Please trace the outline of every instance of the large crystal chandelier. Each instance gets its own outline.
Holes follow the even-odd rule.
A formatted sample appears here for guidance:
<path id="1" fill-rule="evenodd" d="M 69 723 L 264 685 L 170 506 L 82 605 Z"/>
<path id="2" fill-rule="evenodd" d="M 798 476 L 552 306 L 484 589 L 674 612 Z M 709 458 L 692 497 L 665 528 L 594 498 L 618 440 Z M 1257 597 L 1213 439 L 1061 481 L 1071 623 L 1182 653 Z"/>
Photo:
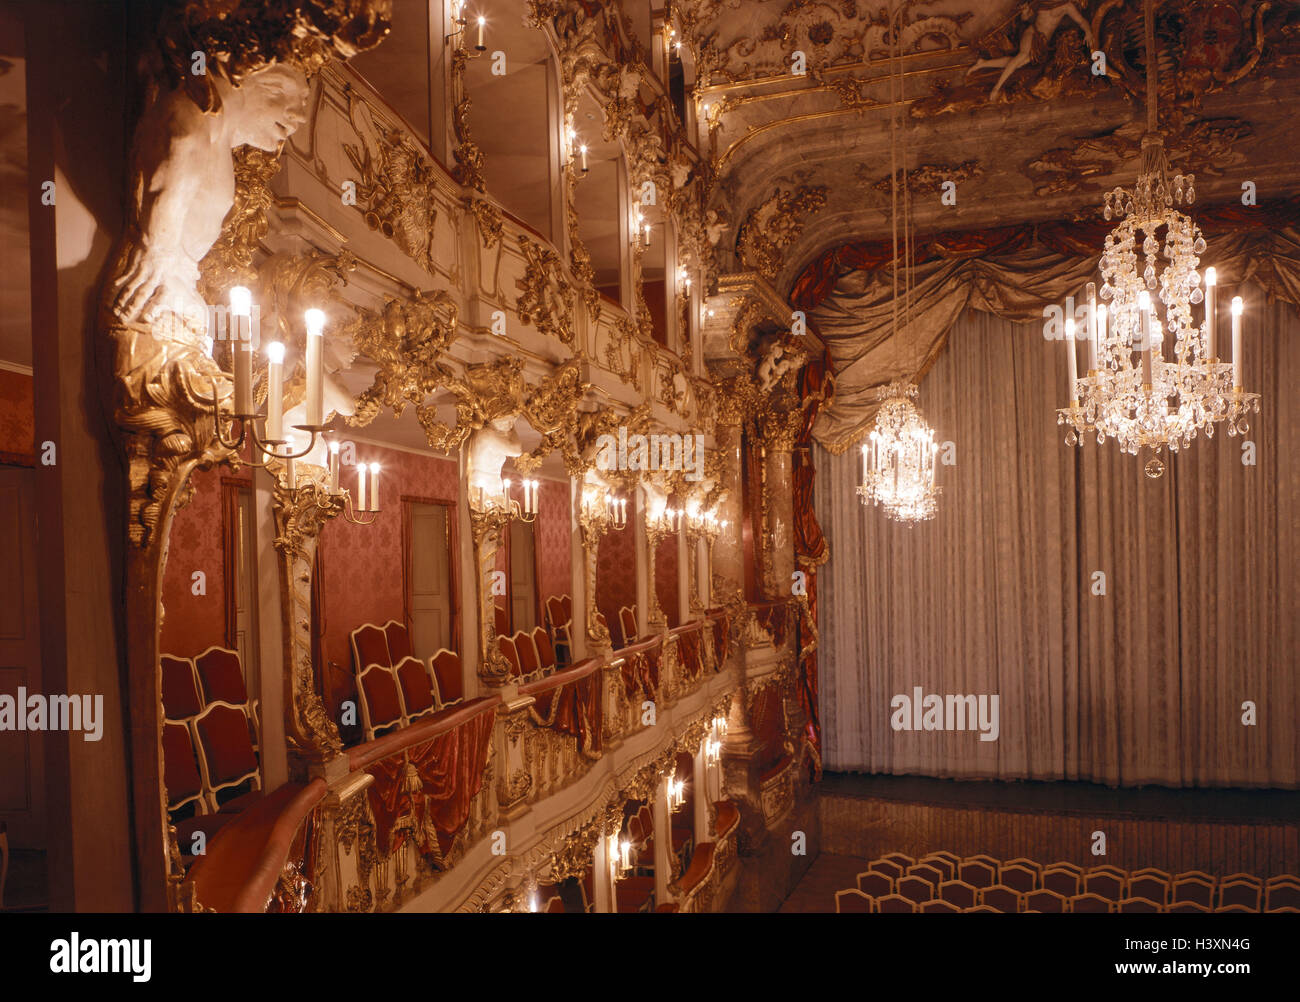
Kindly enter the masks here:
<path id="1" fill-rule="evenodd" d="M 863 503 L 883 507 L 887 518 L 909 524 L 935 518 L 939 490 L 935 483 L 935 463 L 938 446 L 934 441 L 934 434 L 912 401 L 917 395 L 917 386 L 909 381 L 895 381 L 875 394 L 880 403 L 873 427 L 862 446 L 863 476 L 857 492 Z M 893 99 L 895 73 L 891 70 L 891 192 L 893 212 L 893 338 L 897 337 L 899 326 L 897 201 L 898 173 L 896 159 L 896 114 L 902 103 L 901 83 L 898 101 Z M 902 178 L 904 211 L 904 327 L 910 309 L 912 245 L 906 150 L 904 143 Z M 896 24 L 890 35 L 896 41 Z"/>
<path id="2" fill-rule="evenodd" d="M 864 473 L 861 485 L 856 489 L 863 502 L 884 507 L 886 515 L 895 520 L 909 523 L 933 518 L 936 512 L 938 489 L 935 484 L 935 464 L 938 447 L 933 433 L 912 402 L 917 392 L 915 384 L 897 380 L 880 393 L 881 404 L 873 427 L 862 447 Z"/>
<path id="3" fill-rule="evenodd" d="M 1118 187 L 1105 195 L 1104 217 L 1121 221 L 1107 237 L 1099 266 L 1103 281 L 1100 296 L 1109 305 L 1097 306 L 1095 285 L 1088 284 L 1088 375 L 1078 379 L 1072 320 L 1066 320 L 1071 406 L 1058 410 L 1058 424 L 1069 425 L 1065 443 L 1077 444 L 1084 432 L 1095 432 L 1099 444 L 1113 437 L 1123 453 L 1136 454 L 1145 447 L 1154 453 L 1144 469 L 1149 477 L 1160 477 L 1165 467 L 1160 454 L 1167 448 L 1172 454 L 1189 446 L 1200 431 L 1212 438 L 1216 422 L 1227 420 L 1229 435 L 1247 432 L 1246 413 L 1259 410 L 1259 394 L 1244 392 L 1242 383 L 1241 298 L 1232 299 L 1232 363 L 1221 362 L 1218 357 L 1215 268 L 1206 269 L 1203 285 L 1198 265 L 1207 245 L 1197 225 L 1173 206 L 1195 201 L 1194 175 L 1171 175 L 1162 137 L 1157 130 L 1153 0 L 1146 0 L 1147 130 L 1142 141 L 1141 169 L 1133 191 Z M 1204 302 L 1203 323 L 1195 324 L 1192 308 Z"/>

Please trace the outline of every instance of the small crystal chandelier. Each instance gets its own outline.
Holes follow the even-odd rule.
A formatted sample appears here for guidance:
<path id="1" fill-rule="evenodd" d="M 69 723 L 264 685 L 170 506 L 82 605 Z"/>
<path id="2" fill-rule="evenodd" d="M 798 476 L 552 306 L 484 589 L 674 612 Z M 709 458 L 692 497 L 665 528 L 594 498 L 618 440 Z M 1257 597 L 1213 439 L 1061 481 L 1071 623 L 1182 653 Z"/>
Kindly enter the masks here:
<path id="1" fill-rule="evenodd" d="M 1151 0 L 1146 0 L 1147 130 L 1142 141 L 1141 170 L 1132 192 L 1118 187 L 1105 195 L 1104 218 L 1122 220 L 1107 237 L 1099 265 L 1103 283 L 1100 294 L 1110 305 L 1097 307 L 1095 284 L 1087 285 L 1089 362 L 1087 376 L 1078 379 L 1072 320 L 1066 320 L 1071 406 L 1058 410 L 1058 424 L 1069 425 L 1065 443 L 1078 444 L 1084 432 L 1096 432 L 1098 444 L 1110 437 L 1117 441 L 1122 452 L 1136 455 L 1144 447 L 1153 452 L 1144 469 L 1148 477 L 1158 478 L 1165 469 L 1160 453 L 1189 447 L 1200 430 L 1212 438 L 1216 422 L 1227 420 L 1229 436 L 1248 431 L 1246 413 L 1259 410 L 1259 394 L 1244 392 L 1242 383 L 1241 298 L 1232 299 L 1232 363 L 1219 361 L 1216 336 L 1215 269 L 1206 268 L 1204 293 L 1197 269 L 1207 244 L 1195 222 L 1172 206 L 1195 201 L 1194 175 L 1171 175 L 1162 137 L 1157 132 L 1154 26 Z M 1205 302 L 1203 324 L 1194 324 L 1192 307 Z M 1166 357 L 1165 340 L 1172 340 L 1172 358 Z M 1139 245 L 1146 265 L 1139 275 Z M 1157 259 L 1162 253 L 1167 263 L 1158 271 Z M 1164 228 L 1163 252 L 1158 232 Z"/>
<path id="2" fill-rule="evenodd" d="M 881 404 L 873 428 L 862 446 L 863 464 L 862 484 L 856 489 L 863 503 L 884 507 L 887 516 L 897 521 L 912 522 L 931 519 L 936 514 L 938 489 L 935 484 L 935 463 L 938 446 L 933 439 L 933 433 L 912 403 L 917 391 L 915 384 L 897 380 L 880 393 Z"/>
<path id="3" fill-rule="evenodd" d="M 909 381 L 898 380 L 875 392 L 874 399 L 880 402 L 874 425 L 862 447 L 863 461 L 862 483 L 856 490 L 863 503 L 883 507 L 886 517 L 907 524 L 934 519 L 939 489 L 935 485 L 936 445 L 933 433 L 913 402 L 917 394 L 917 386 Z M 904 141 L 903 169 L 904 257 L 903 327 L 907 324 L 911 295 L 911 265 L 914 255 L 912 240 L 906 149 Z M 891 194 L 893 202 L 893 337 L 897 337 L 899 327 L 897 202 L 898 174 L 896 161 L 895 118 L 891 115 Z M 894 73 L 890 70 L 891 105 L 897 109 L 903 105 L 902 86 L 897 101 L 893 95 Z M 897 42 L 896 24 L 892 35 Z"/>

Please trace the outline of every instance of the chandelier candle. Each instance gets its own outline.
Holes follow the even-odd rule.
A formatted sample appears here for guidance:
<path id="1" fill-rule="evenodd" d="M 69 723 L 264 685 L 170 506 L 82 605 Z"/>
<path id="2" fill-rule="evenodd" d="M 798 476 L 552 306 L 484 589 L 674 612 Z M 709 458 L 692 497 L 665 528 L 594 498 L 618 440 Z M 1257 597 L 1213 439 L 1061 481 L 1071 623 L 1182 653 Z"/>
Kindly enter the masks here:
<path id="1" fill-rule="evenodd" d="M 296 487 L 296 464 L 293 456 L 287 456 L 284 460 L 284 473 L 286 485 L 291 490 Z"/>
<path id="2" fill-rule="evenodd" d="M 369 506 L 366 510 L 372 512 L 379 512 L 379 479 L 380 465 L 376 462 L 372 462 L 369 467 L 371 475 L 370 488 Z"/>
<path id="3" fill-rule="evenodd" d="M 251 308 L 251 294 L 247 288 L 236 286 L 230 290 L 231 335 L 233 342 L 234 409 L 237 416 L 254 415 L 252 377 Z"/>
<path id="4" fill-rule="evenodd" d="M 1075 338 L 1075 325 L 1073 317 L 1066 319 L 1065 328 L 1065 335 L 1067 344 L 1068 366 L 1069 390 L 1072 406 L 1078 407 L 1078 398 L 1077 383 L 1078 377 Z"/>
<path id="5" fill-rule="evenodd" d="M 324 313 L 318 309 L 308 309 L 305 314 L 305 322 L 307 331 L 306 348 L 306 424 L 314 428 L 319 428 L 323 423 L 323 330 L 325 319 Z"/>
<path id="6" fill-rule="evenodd" d="M 330 442 L 329 451 L 330 489 L 331 493 L 335 494 L 339 493 L 340 485 L 340 447 L 338 441 Z"/>
<path id="7" fill-rule="evenodd" d="M 361 464 L 357 466 L 358 482 L 358 490 L 356 511 L 368 511 L 366 504 L 366 482 L 367 468 L 365 464 Z"/>
<path id="8" fill-rule="evenodd" d="M 1243 310 L 1243 302 L 1240 296 L 1234 296 L 1231 302 L 1232 324 L 1232 359 L 1234 392 L 1239 393 L 1243 390 L 1242 369 L 1242 339 L 1241 318 Z"/>
<path id="9" fill-rule="evenodd" d="M 1097 369 L 1097 347 L 1099 322 L 1097 314 L 1096 287 L 1095 283 L 1089 282 L 1086 287 L 1089 308 L 1088 353 L 1089 360 L 1088 367 L 1089 373 L 1095 373 Z M 1076 405 L 1078 400 L 1077 391 L 1072 385 L 1072 399 Z"/>
<path id="10" fill-rule="evenodd" d="M 1211 362 L 1217 361 L 1216 327 L 1216 299 L 1217 273 L 1215 267 L 1208 267 L 1205 272 L 1205 311 L 1206 333 L 1206 358 Z"/>
<path id="11" fill-rule="evenodd" d="M 267 344 L 266 353 L 268 361 L 267 378 L 267 414 L 265 424 L 265 436 L 268 443 L 277 443 L 283 441 L 283 364 L 285 353 L 284 345 L 278 341 Z"/>
<path id="12" fill-rule="evenodd" d="M 1142 383 L 1145 390 L 1150 391 L 1152 387 L 1152 343 L 1150 322 L 1151 318 L 1151 306 L 1149 293 L 1143 289 L 1138 298 L 1140 317 L 1140 325 L 1139 330 L 1141 338 L 1139 348 L 1142 354 Z"/>

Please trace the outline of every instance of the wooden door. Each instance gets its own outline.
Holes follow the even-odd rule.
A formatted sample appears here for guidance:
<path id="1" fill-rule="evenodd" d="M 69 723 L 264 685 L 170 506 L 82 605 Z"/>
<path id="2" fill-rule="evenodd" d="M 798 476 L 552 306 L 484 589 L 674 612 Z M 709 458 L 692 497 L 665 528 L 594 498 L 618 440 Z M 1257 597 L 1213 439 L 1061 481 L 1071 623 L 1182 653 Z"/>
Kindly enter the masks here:
<path id="1" fill-rule="evenodd" d="M 536 625 L 536 592 L 533 524 L 512 519 L 510 526 L 509 564 L 510 570 L 510 596 L 512 616 L 511 624 L 514 631 L 533 629 Z"/>
<path id="2" fill-rule="evenodd" d="M 409 502 L 411 552 L 409 556 L 411 628 L 413 651 L 418 658 L 426 659 L 441 648 L 450 647 L 450 630 L 452 603 L 450 573 L 449 506 L 441 504 Z"/>

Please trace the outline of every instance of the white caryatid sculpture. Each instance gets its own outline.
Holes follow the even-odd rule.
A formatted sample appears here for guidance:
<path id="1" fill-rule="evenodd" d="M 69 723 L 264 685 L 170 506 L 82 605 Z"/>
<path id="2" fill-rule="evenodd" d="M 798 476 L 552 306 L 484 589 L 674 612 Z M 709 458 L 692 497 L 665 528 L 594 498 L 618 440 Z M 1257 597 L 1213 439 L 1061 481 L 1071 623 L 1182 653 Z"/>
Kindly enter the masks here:
<path id="1" fill-rule="evenodd" d="M 659 485 L 648 479 L 641 480 L 641 486 L 645 496 L 645 514 L 647 528 L 658 528 L 663 522 L 667 508 L 668 495 Z"/>
<path id="2" fill-rule="evenodd" d="M 479 506 L 492 499 L 501 499 L 503 494 L 501 471 L 506 460 L 522 455 L 522 445 L 515 428 L 516 415 L 507 414 L 492 421 L 471 435 L 468 442 L 468 469 L 470 503 Z"/>
<path id="3" fill-rule="evenodd" d="M 221 235 L 223 222 L 235 199 L 236 183 L 232 151 L 245 144 L 272 153 L 306 120 L 307 82 L 301 71 L 289 65 L 273 64 L 245 76 L 237 87 L 214 74 L 221 107 L 214 113 L 203 113 L 183 91 L 164 92 L 143 113 L 136 139 L 132 192 L 134 201 L 127 242 L 111 284 L 112 312 L 119 322 L 153 325 L 155 337 L 187 342 L 202 350 L 209 312 L 198 291 L 199 263 Z"/>

